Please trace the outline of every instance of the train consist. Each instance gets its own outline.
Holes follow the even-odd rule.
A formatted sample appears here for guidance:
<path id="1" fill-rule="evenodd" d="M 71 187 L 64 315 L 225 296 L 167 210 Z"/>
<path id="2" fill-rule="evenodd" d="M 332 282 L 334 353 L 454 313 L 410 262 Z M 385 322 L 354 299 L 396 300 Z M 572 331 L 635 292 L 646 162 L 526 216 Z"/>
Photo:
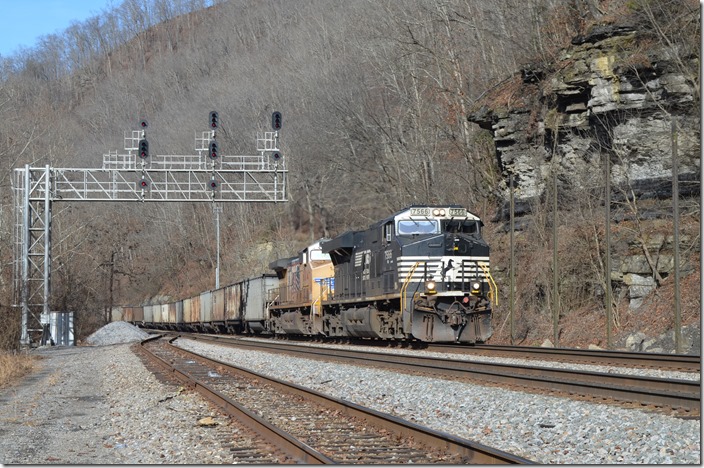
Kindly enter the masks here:
<path id="1" fill-rule="evenodd" d="M 296 256 L 277 260 L 269 265 L 275 274 L 264 274 L 172 303 L 123 308 L 122 319 L 143 327 L 172 330 L 241 334 L 298 335 L 463 343 L 485 342 L 491 335 L 491 306 L 498 293 L 489 268 L 489 247 L 482 237 L 481 219 L 460 206 L 411 206 L 371 225 L 367 230 L 349 231 L 333 239 L 322 239 L 305 248 Z"/>

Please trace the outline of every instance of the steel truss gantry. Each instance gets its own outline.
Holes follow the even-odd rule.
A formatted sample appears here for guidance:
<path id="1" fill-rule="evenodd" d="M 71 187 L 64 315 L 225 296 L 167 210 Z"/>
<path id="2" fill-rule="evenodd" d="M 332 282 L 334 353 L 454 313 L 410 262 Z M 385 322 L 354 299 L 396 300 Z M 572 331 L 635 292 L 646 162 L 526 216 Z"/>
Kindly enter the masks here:
<path id="1" fill-rule="evenodd" d="M 195 139 L 197 155 L 157 155 L 142 159 L 137 156 L 137 142 L 144 137 L 144 131 L 132 131 L 131 136 L 125 136 L 126 154 L 111 153 L 104 155 L 102 168 L 62 168 L 25 166 L 14 170 L 13 187 L 15 221 L 14 238 L 14 304 L 21 309 L 22 322 L 21 345 L 30 347 L 33 336 L 41 335 L 41 344 L 45 344 L 48 337 L 51 264 L 51 228 L 52 206 L 55 202 L 250 202 L 287 202 L 286 182 L 287 172 L 286 163 L 278 147 L 278 132 L 266 132 L 257 138 L 257 156 L 221 156 L 211 160 L 207 146 L 215 137 L 214 131 L 207 131 Z"/>

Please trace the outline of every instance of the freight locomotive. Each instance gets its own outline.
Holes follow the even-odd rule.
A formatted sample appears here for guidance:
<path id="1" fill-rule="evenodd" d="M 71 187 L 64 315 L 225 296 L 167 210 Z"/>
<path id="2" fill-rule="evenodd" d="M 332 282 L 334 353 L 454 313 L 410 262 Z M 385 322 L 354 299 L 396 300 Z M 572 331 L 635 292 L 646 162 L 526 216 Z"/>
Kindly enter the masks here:
<path id="1" fill-rule="evenodd" d="M 425 206 L 411 206 L 373 224 L 366 230 L 346 232 L 332 239 L 322 239 L 301 250 L 297 256 L 277 260 L 268 265 L 276 274 L 265 274 L 172 303 L 123 308 L 123 320 L 148 328 L 203 332 L 308 336 L 465 343 L 485 342 L 492 334 L 491 317 L 492 303 L 497 297 L 497 288 L 489 269 L 489 247 L 482 237 L 481 219 L 460 206 Z"/>

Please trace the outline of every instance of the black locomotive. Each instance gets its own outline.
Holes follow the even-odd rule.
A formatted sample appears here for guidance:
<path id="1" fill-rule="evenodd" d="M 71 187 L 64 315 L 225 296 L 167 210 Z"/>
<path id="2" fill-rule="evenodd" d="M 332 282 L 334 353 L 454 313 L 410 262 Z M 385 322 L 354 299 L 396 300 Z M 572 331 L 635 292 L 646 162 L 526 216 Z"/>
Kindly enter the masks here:
<path id="1" fill-rule="evenodd" d="M 329 254 L 334 266 L 334 277 L 330 285 L 331 294 L 323 304 L 323 333 L 329 336 L 347 336 L 392 339 L 414 339 L 436 342 L 485 342 L 491 335 L 491 299 L 497 294 L 489 269 L 489 248 L 481 235 L 482 221 L 461 206 L 412 206 L 374 224 L 364 231 L 350 231 L 321 244 L 323 253 Z"/>

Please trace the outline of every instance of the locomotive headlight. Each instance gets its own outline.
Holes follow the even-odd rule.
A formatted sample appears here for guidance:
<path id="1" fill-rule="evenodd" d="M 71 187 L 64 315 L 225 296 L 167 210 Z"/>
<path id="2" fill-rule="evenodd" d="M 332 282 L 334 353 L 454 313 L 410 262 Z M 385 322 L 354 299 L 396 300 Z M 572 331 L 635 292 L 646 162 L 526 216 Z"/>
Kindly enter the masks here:
<path id="1" fill-rule="evenodd" d="M 445 216 L 446 213 L 444 209 L 437 209 L 437 208 L 432 211 L 433 216 Z"/>
<path id="2" fill-rule="evenodd" d="M 425 288 L 426 294 L 435 294 L 437 293 L 435 281 L 431 280 L 430 280 L 425 283 Z"/>

